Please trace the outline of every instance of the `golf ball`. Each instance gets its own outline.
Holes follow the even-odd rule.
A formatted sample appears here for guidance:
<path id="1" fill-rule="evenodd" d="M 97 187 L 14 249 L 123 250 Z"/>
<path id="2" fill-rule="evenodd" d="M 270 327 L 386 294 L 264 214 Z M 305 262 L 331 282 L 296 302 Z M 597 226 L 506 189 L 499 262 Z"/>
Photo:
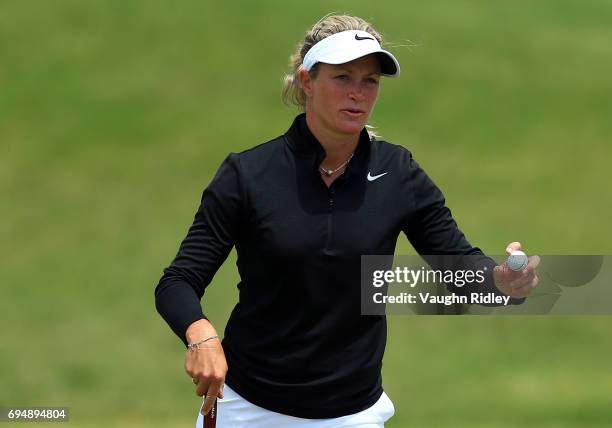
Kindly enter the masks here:
<path id="1" fill-rule="evenodd" d="M 521 271 L 527 267 L 528 263 L 528 258 L 526 254 L 522 251 L 512 251 L 507 260 L 507 264 L 510 269 L 514 271 Z"/>

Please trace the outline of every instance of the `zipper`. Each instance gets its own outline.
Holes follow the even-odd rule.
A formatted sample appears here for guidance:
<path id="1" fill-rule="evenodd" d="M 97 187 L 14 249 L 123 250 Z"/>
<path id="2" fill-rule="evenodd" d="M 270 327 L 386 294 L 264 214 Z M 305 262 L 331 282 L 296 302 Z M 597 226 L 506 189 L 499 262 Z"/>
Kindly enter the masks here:
<path id="1" fill-rule="evenodd" d="M 328 225 L 328 238 L 326 248 L 328 249 L 332 246 L 333 229 L 333 223 L 334 201 L 334 194 L 333 183 L 332 186 L 328 189 L 329 199 Z"/>

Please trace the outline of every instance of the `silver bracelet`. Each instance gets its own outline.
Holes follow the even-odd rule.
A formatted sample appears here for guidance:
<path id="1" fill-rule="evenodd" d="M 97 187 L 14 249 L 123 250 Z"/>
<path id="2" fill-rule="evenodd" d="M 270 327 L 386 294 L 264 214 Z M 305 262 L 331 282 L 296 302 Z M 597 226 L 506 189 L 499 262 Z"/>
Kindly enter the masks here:
<path id="1" fill-rule="evenodd" d="M 199 345 L 208 341 L 211 340 L 218 338 L 218 335 L 214 335 L 196 342 L 191 343 L 187 345 L 187 347 L 191 352 L 195 352 L 197 350 L 201 349 L 199 346 Z"/>

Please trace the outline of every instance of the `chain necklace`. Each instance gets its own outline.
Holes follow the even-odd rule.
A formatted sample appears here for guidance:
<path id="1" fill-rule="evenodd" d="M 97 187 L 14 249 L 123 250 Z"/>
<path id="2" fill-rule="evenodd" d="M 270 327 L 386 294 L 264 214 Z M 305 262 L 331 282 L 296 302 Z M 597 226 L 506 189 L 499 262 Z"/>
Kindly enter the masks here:
<path id="1" fill-rule="evenodd" d="M 347 166 L 347 165 L 353 157 L 354 153 L 352 153 L 347 160 L 335 169 L 326 169 L 321 165 L 319 168 L 320 172 L 328 177 L 329 177 L 343 168 Z"/>

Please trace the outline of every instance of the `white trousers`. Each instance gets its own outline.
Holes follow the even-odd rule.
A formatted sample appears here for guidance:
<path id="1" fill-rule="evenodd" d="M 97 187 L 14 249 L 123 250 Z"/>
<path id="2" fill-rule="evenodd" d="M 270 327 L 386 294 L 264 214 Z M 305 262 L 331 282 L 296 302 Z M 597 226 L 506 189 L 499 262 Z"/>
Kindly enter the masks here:
<path id="1" fill-rule="evenodd" d="M 381 396 L 377 402 L 370 407 L 357 413 L 336 418 L 318 419 L 305 419 L 282 414 L 262 408 L 251 403 L 238 394 L 227 385 L 224 385 L 224 399 L 218 399 L 217 418 L 216 428 L 340 428 L 344 427 L 359 428 L 383 428 L 386 421 L 394 415 L 395 411 L 393 404 L 385 392 Z M 196 423 L 196 428 L 202 428 L 203 417 L 199 411 Z"/>

